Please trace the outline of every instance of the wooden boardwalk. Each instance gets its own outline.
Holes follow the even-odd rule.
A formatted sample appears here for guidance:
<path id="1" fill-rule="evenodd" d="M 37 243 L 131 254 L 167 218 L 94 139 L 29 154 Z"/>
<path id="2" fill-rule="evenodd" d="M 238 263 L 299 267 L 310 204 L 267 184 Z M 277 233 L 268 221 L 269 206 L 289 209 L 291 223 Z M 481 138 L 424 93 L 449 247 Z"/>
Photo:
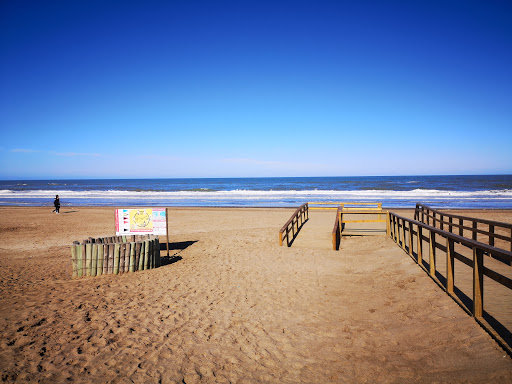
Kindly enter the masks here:
<path id="1" fill-rule="evenodd" d="M 291 247 L 311 248 L 318 249 L 327 249 L 332 250 L 332 232 L 336 217 L 336 210 L 315 210 L 309 209 L 309 219 L 301 229 Z M 386 235 L 386 223 L 347 223 L 343 231 L 343 236 L 360 235 Z M 349 214 L 344 214 L 344 219 L 351 220 L 356 220 L 361 219 L 361 215 Z M 369 216 L 362 219 L 370 219 L 377 218 L 377 214 Z M 381 215 L 385 218 L 385 212 Z"/>
<path id="2" fill-rule="evenodd" d="M 310 248 L 332 250 L 332 231 L 336 216 L 336 211 L 332 210 L 323 210 L 319 211 L 315 210 L 309 210 L 309 220 L 304 225 L 293 242 L 292 247 Z"/>

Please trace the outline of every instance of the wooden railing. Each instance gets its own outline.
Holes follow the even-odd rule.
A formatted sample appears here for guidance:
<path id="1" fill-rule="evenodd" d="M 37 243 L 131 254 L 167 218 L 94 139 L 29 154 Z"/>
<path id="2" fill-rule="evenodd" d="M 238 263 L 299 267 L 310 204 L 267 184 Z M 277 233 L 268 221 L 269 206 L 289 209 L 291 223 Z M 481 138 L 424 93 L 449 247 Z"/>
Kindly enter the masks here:
<path id="1" fill-rule="evenodd" d="M 492 257 L 512 261 L 512 252 L 501 249 L 439 229 L 419 221 L 402 217 L 390 211 L 388 218 L 391 238 L 423 268 L 436 282 L 442 288 L 467 311 L 506 349 L 508 353 L 512 353 L 512 334 L 510 329 L 504 328 L 500 322 L 498 326 L 490 325 L 492 324 L 483 318 L 488 315 L 484 312 L 484 276 L 505 287 L 512 291 L 512 279 L 501 274 L 489 268 L 484 265 L 484 252 L 492 256 Z M 472 268 L 473 282 L 472 304 L 467 305 L 455 293 L 455 276 L 454 263 L 455 259 Z M 446 276 L 441 280 L 437 274 L 436 265 L 438 249 L 446 254 Z M 455 250 L 455 244 L 460 244 L 472 249 L 472 258 L 466 257 Z M 428 261 L 425 267 L 423 257 L 424 252 L 423 241 L 428 242 L 428 249 L 425 253 Z M 504 269 L 509 267 L 498 262 Z M 496 323 L 496 319 L 492 318 L 492 323 Z M 442 238 L 445 244 L 440 243 Z"/>
<path id="2" fill-rule="evenodd" d="M 283 243 L 283 239 L 286 238 L 286 242 L 288 247 L 292 244 L 294 240 L 304 223 L 308 220 L 309 216 L 308 207 L 308 202 L 299 207 L 281 229 L 279 232 L 279 245 L 281 246 Z M 290 240 L 290 232 L 292 236 Z"/>
<path id="3" fill-rule="evenodd" d="M 368 210 L 381 211 L 382 209 L 382 202 L 343 202 L 345 203 L 340 203 L 340 204 L 344 211 L 357 210 Z"/>
<path id="4" fill-rule="evenodd" d="M 471 239 L 498 248 L 512 252 L 512 224 L 488 220 L 469 217 L 446 213 L 421 204 L 416 204 L 415 215 L 415 219 L 423 223 L 460 236 L 464 236 L 464 230 L 471 232 Z M 497 238 L 499 244 L 495 243 Z"/>
<path id="5" fill-rule="evenodd" d="M 344 203 L 343 202 L 329 201 L 322 201 L 320 202 L 308 202 L 309 209 L 314 210 L 337 210 L 340 205 Z"/>

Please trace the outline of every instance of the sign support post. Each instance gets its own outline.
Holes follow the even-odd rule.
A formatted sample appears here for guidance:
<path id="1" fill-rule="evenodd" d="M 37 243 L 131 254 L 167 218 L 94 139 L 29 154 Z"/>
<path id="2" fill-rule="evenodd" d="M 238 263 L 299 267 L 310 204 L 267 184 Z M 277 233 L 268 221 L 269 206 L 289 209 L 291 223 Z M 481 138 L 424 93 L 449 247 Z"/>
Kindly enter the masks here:
<path id="1" fill-rule="evenodd" d="M 167 256 L 170 257 L 169 252 L 169 233 L 168 216 L 168 209 L 166 206 L 166 232 L 167 240 L 166 238 L 167 250 Z"/>

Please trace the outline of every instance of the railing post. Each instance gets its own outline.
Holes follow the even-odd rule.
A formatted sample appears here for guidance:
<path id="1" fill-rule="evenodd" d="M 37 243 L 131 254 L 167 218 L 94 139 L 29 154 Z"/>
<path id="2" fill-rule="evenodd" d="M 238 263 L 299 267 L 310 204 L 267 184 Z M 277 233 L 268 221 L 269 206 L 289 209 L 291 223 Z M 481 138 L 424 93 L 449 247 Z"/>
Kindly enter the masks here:
<path id="1" fill-rule="evenodd" d="M 435 245 L 435 234 L 431 229 L 429 232 L 429 258 L 430 270 L 430 274 L 433 278 L 435 275 L 436 270 L 435 259 L 436 248 Z"/>
<path id="2" fill-rule="evenodd" d="M 494 242 L 495 238 L 494 236 L 495 230 L 495 226 L 491 224 L 489 224 L 489 245 L 494 246 Z"/>
<path id="3" fill-rule="evenodd" d="M 397 216 L 393 215 L 393 240 L 394 240 L 396 244 L 397 243 L 396 228 L 396 217 Z"/>
<path id="4" fill-rule="evenodd" d="M 473 315 L 478 318 L 483 316 L 483 288 L 484 290 L 483 281 L 483 251 L 475 247 L 473 249 L 473 262 L 474 264 L 473 269 L 474 273 L 473 280 Z"/>
<path id="5" fill-rule="evenodd" d="M 417 263 L 421 265 L 423 260 L 422 257 L 422 245 L 423 239 L 422 230 L 423 228 L 419 225 L 418 224 L 417 235 Z"/>
<path id="6" fill-rule="evenodd" d="M 409 222 L 409 234 L 408 238 L 409 244 L 409 254 L 412 258 L 413 254 L 412 237 L 412 224 L 413 223 Z"/>
<path id="7" fill-rule="evenodd" d="M 473 222 L 472 229 L 473 227 L 472 234 L 472 239 L 476 241 L 477 241 L 477 221 L 475 220 L 473 220 Z"/>
<path id="8" fill-rule="evenodd" d="M 463 236 L 463 219 L 459 219 L 459 236 Z"/>
<path id="9" fill-rule="evenodd" d="M 398 217 L 397 219 L 397 223 L 398 245 L 403 248 L 401 238 L 400 220 Z"/>
<path id="10" fill-rule="evenodd" d="M 279 246 L 282 246 L 283 239 L 282 236 L 282 232 L 279 232 Z"/>
<path id="11" fill-rule="evenodd" d="M 449 232 L 452 232 L 453 226 L 452 227 L 453 222 L 453 218 L 451 217 L 449 217 Z"/>
<path id="12" fill-rule="evenodd" d="M 440 229 L 443 230 L 444 230 L 444 215 L 441 214 L 440 217 Z"/>
<path id="13" fill-rule="evenodd" d="M 446 289 L 448 294 L 453 294 L 454 288 L 454 241 L 448 237 L 447 238 L 447 245 L 446 243 L 447 250 L 446 254 L 447 258 L 447 284 Z"/>
<path id="14" fill-rule="evenodd" d="M 390 236 L 390 215 L 388 211 L 386 214 L 386 234 L 389 238 Z"/>

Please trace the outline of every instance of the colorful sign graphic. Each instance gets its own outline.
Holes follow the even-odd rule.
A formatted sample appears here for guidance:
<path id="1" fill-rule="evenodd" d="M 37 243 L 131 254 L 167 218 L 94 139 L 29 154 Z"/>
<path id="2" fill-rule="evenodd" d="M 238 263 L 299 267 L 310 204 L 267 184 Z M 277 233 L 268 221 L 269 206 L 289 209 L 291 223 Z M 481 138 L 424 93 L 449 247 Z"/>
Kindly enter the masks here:
<path id="1" fill-rule="evenodd" d="M 116 209 L 115 214 L 115 219 L 116 235 L 150 234 L 159 235 L 166 235 L 166 212 L 165 208 L 137 208 L 133 209 Z"/>

